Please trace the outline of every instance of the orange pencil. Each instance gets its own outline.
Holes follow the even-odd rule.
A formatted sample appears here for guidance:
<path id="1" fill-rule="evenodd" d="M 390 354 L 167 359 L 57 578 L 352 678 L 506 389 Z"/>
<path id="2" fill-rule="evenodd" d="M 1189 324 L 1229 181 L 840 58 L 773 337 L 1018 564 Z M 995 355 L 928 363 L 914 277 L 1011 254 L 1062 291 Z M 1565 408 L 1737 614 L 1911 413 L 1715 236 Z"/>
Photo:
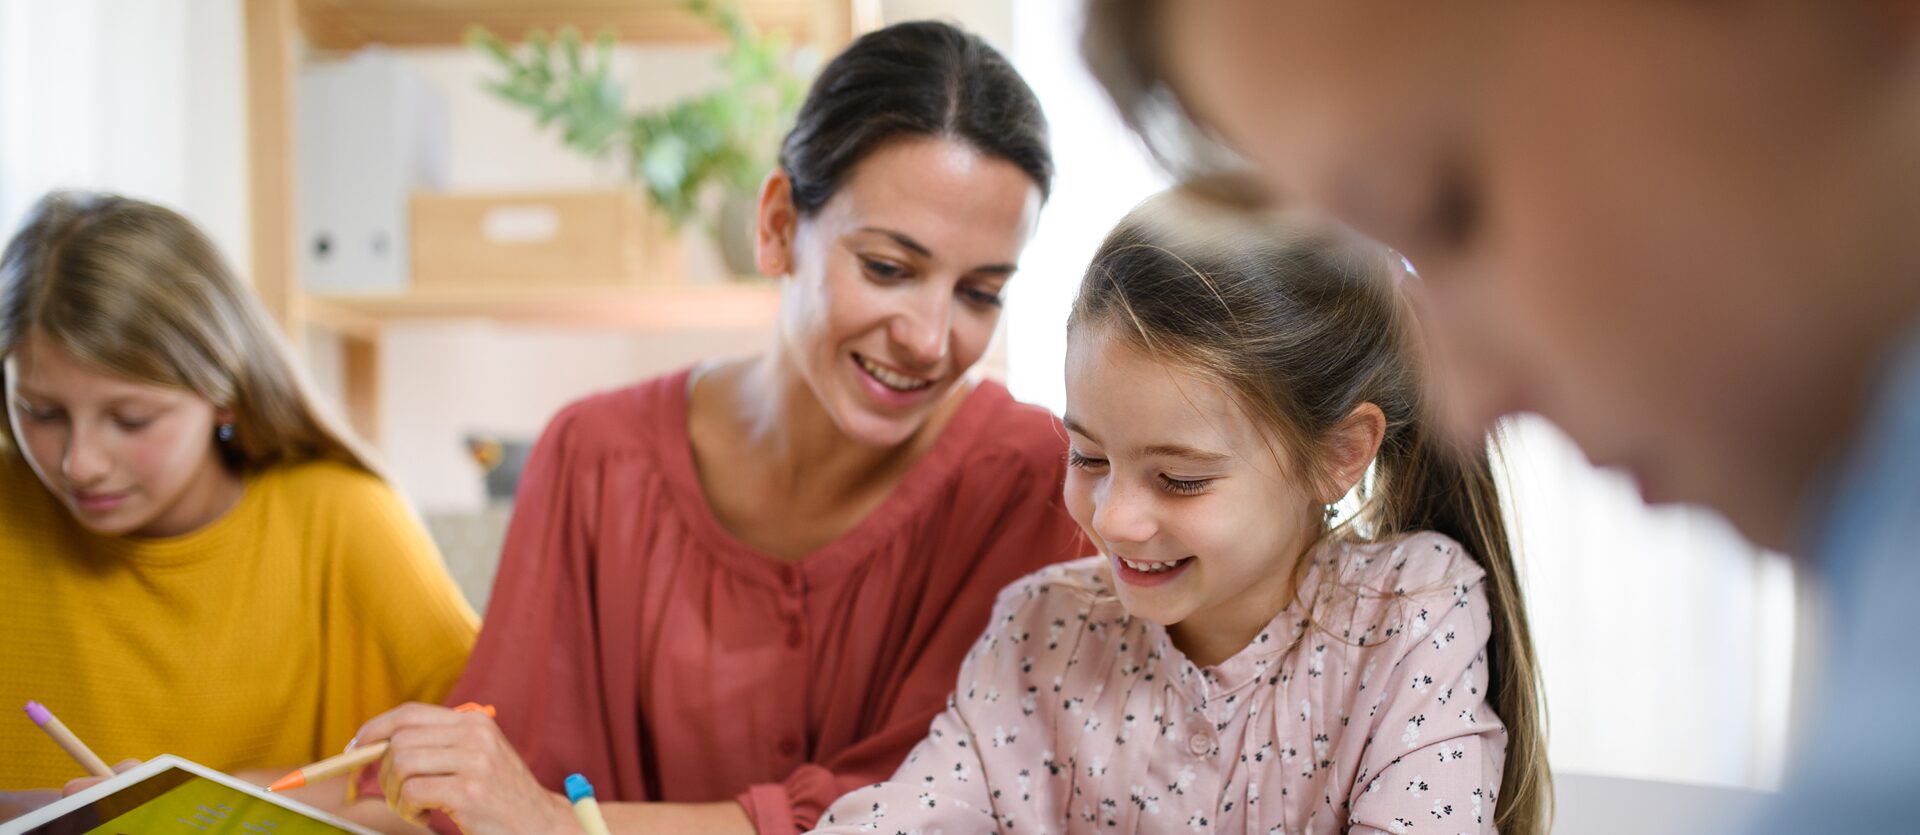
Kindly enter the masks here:
<path id="1" fill-rule="evenodd" d="M 380 741 L 300 768 L 278 779 L 268 787 L 268 791 L 277 792 L 300 787 L 339 775 L 380 759 L 390 747 L 386 741 Z M 466 703 L 454 709 L 460 712 L 481 712 L 490 717 L 497 716 L 494 706 Z"/>

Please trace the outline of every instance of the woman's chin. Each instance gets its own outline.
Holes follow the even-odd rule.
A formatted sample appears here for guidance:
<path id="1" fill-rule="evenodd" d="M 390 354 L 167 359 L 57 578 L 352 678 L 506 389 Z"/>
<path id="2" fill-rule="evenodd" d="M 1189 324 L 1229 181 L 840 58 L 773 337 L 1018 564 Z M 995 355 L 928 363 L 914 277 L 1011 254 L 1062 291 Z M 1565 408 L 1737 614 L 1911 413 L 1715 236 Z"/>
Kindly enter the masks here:
<path id="1" fill-rule="evenodd" d="M 870 448 L 885 449 L 901 446 L 911 440 L 924 421 L 907 422 L 896 420 L 881 420 L 856 418 L 847 425 L 846 434 L 854 443 Z"/>
<path id="2" fill-rule="evenodd" d="M 873 448 L 891 448 L 905 443 L 914 437 L 927 423 L 929 409 L 918 409 L 904 413 L 880 410 L 871 405 L 860 402 L 857 395 L 849 402 L 843 401 L 836 410 L 835 422 L 850 440 L 860 445 Z"/>

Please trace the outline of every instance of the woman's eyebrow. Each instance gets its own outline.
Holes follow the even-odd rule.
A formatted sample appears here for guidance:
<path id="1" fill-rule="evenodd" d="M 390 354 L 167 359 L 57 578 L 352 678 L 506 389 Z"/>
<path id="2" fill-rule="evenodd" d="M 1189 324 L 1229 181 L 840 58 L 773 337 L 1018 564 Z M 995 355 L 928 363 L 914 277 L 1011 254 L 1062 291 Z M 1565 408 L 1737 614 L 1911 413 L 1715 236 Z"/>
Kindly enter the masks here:
<path id="1" fill-rule="evenodd" d="M 909 235 L 895 230 L 869 226 L 858 231 L 882 235 L 921 257 L 930 259 L 934 257 L 930 249 Z M 967 272 L 978 274 L 993 274 L 1010 275 L 1018 271 L 1017 265 L 1008 263 L 993 263 L 972 268 Z"/>
<path id="2" fill-rule="evenodd" d="M 931 250 L 910 236 L 898 231 L 869 226 L 859 231 L 883 235 L 890 238 L 903 247 L 925 258 L 933 257 Z"/>

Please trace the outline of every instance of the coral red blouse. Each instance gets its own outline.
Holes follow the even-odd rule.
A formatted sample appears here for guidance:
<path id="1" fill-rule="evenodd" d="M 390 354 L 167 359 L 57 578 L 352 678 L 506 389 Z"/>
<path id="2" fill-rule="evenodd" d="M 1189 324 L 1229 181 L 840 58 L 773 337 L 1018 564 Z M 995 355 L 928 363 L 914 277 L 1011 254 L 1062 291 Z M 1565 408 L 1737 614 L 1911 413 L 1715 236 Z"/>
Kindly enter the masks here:
<path id="1" fill-rule="evenodd" d="M 688 370 L 573 404 L 554 419 L 529 460 L 477 648 L 449 703 L 476 701 L 496 705 L 500 724 L 544 786 L 558 792 L 567 773 L 584 772 L 604 801 L 740 802 L 762 834 L 808 830 L 835 797 L 889 777 L 943 709 L 966 651 L 984 629 L 998 590 L 1031 571 L 1087 551 L 1061 500 L 1065 442 L 1056 418 L 1041 408 L 1017 403 L 999 383 L 980 383 L 952 416 L 942 435 L 882 504 L 841 538 L 796 562 L 782 561 L 739 542 L 713 517 L 696 476 L 689 440 Z"/>

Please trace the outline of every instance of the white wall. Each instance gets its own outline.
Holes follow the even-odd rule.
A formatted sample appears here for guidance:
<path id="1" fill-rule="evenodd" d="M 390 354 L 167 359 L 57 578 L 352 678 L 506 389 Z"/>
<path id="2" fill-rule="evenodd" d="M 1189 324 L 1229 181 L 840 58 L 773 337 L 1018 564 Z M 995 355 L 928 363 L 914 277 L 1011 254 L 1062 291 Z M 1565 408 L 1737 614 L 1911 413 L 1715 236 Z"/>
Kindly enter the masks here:
<path id="1" fill-rule="evenodd" d="M 981 36 L 1000 49 L 1009 50 L 1013 42 L 1013 3 L 1009 0 L 981 0 L 977 3 L 966 0 L 886 0 L 881 5 L 882 21 L 887 24 L 920 19 L 934 19 L 956 24 Z M 1073 0 L 1026 0 L 1030 2 L 1052 3 L 1064 7 L 1078 6 Z"/>
<path id="2" fill-rule="evenodd" d="M 51 188 L 108 189 L 172 206 L 203 227 L 244 276 L 250 250 L 248 246 L 243 65 L 239 0 L 0 0 L 0 195 L 0 226 L 10 234 L 32 203 Z"/>

